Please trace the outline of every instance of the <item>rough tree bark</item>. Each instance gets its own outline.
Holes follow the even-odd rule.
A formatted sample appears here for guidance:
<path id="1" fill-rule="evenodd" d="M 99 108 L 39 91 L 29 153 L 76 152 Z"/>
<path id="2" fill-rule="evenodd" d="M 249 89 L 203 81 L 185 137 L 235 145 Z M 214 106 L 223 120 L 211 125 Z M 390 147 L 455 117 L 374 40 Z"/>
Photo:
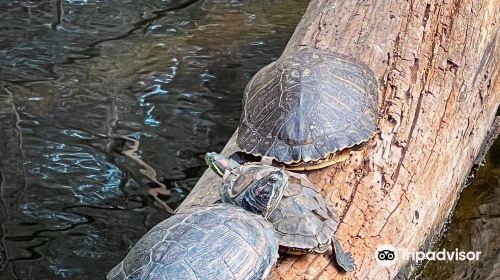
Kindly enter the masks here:
<path id="1" fill-rule="evenodd" d="M 354 1 L 312 0 L 305 14 L 288 44 L 285 52 L 292 51 L 303 45 L 336 51 L 359 58 L 373 69 L 379 80 L 380 112 L 379 131 L 363 150 L 352 153 L 349 160 L 325 169 L 308 173 L 309 177 L 335 205 L 341 217 L 341 223 L 337 235 L 344 247 L 354 253 L 357 264 L 355 273 L 340 274 L 326 257 L 314 255 L 299 257 L 289 256 L 283 257 L 272 275 L 272 279 L 393 279 L 405 264 L 401 259 L 392 267 L 377 266 L 374 256 L 376 247 L 381 244 L 391 244 L 398 248 L 417 250 L 429 236 L 439 231 L 452 209 L 496 113 L 500 99 L 500 44 L 499 40 L 500 4 L 497 0 L 393 1 Z M 217 186 L 220 181 L 212 172 L 206 172 L 181 207 L 212 203 L 217 195 Z M 234 148 L 234 135 L 225 148 L 227 153 Z"/>

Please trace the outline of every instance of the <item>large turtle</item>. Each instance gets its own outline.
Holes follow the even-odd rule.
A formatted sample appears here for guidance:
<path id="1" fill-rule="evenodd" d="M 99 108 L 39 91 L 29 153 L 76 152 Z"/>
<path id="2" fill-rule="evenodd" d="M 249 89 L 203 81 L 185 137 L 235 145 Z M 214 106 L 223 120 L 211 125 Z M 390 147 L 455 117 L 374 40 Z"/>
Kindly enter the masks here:
<path id="1" fill-rule="evenodd" d="M 338 217 L 332 204 L 323 197 L 305 175 L 292 172 L 288 172 L 288 183 L 285 188 L 280 202 L 267 218 L 273 225 L 278 235 L 280 247 L 286 252 L 292 254 L 325 253 L 332 244 L 336 262 L 343 269 L 349 272 L 354 270 L 354 259 L 351 253 L 344 251 L 334 235 L 339 223 Z M 252 186 L 254 181 L 259 181 L 261 177 L 276 168 L 262 163 L 247 163 L 240 165 L 235 161 L 216 153 L 207 153 L 205 158 L 211 169 L 225 178 L 219 191 L 223 202 L 243 206 L 242 200 L 251 189 L 247 186 Z"/>
<path id="2" fill-rule="evenodd" d="M 292 53 L 286 53 L 276 61 L 261 69 L 249 82 L 244 92 L 243 109 L 237 136 L 237 145 L 241 152 L 256 156 L 269 157 L 280 163 L 287 165 L 288 170 L 308 170 L 321 168 L 346 159 L 350 153 L 350 149 L 359 147 L 373 136 L 377 126 L 378 108 L 377 81 L 371 69 L 360 61 L 338 53 L 311 48 L 304 48 Z"/>
<path id="3" fill-rule="evenodd" d="M 249 191 L 241 201 L 242 205 L 256 214 L 231 204 L 221 204 L 205 207 L 195 207 L 177 214 L 158 224 L 138 241 L 122 262 L 112 269 L 107 276 L 107 280 L 186 279 L 192 280 L 231 279 L 237 280 L 244 279 L 255 280 L 266 279 L 278 257 L 278 241 L 272 225 L 262 217 L 270 214 L 270 209 L 275 208 L 281 197 L 287 178 L 285 173 L 272 170 L 248 186 Z"/>

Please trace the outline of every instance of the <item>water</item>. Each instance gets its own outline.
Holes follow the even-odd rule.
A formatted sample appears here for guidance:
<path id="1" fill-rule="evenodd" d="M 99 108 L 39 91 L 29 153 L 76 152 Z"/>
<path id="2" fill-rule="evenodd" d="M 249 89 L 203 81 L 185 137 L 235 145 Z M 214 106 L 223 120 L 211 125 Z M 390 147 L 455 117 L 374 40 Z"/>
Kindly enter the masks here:
<path id="1" fill-rule="evenodd" d="M 175 208 L 189 192 L 204 169 L 203 153 L 220 150 L 237 126 L 243 88 L 253 73 L 279 56 L 307 4 L 307 0 L 215 0 L 211 1 L 193 0 L 174 1 L 150 0 L 86 0 L 18 1 L 0 0 L 0 279 L 102 279 L 104 274 L 124 257 L 128 250 L 147 230 L 168 216 L 167 208 Z M 482 250 L 485 256 L 481 263 L 428 263 L 420 274 L 425 279 L 483 279 L 492 271 L 499 270 L 499 211 L 500 145 L 498 140 L 476 182 L 463 192 L 450 228 L 440 247 Z"/>
<path id="2" fill-rule="evenodd" d="M 129 249 L 146 231 L 169 215 L 166 209 L 176 207 L 189 192 L 205 168 L 203 158 L 204 152 L 221 149 L 238 124 L 242 92 L 249 78 L 260 68 L 278 57 L 308 4 L 305 0 L 217 1 L 120 0 L 12 1 L 0 0 L 0 279 L 102 279 L 106 272 L 123 258 Z"/>

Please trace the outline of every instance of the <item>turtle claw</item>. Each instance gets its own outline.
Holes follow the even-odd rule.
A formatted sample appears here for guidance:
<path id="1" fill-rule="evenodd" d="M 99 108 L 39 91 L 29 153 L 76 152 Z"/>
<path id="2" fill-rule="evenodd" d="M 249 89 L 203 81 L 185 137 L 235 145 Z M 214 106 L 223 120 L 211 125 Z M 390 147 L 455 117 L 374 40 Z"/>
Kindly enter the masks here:
<path id="1" fill-rule="evenodd" d="M 335 258 L 337 263 L 343 270 L 347 272 L 351 272 L 354 271 L 355 263 L 355 262 L 354 258 L 350 252 L 345 252 L 342 248 L 339 242 L 334 238 L 332 241 L 333 249 L 334 247 Z"/>

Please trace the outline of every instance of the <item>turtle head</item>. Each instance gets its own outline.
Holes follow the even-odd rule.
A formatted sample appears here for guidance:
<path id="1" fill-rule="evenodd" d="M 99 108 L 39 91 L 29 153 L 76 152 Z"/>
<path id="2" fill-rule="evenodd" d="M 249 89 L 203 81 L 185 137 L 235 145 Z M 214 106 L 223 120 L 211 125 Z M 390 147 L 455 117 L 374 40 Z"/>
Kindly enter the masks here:
<path id="1" fill-rule="evenodd" d="M 205 160 L 208 166 L 216 173 L 220 176 L 222 176 L 227 172 L 225 171 L 230 171 L 241 166 L 239 163 L 233 160 L 215 152 L 208 152 L 205 156 Z"/>
<path id="2" fill-rule="evenodd" d="M 281 170 L 272 171 L 267 175 L 251 184 L 242 199 L 241 206 L 245 209 L 268 218 L 280 203 L 283 193 L 288 181 L 288 176 L 285 171 L 280 169 Z"/>
<path id="3" fill-rule="evenodd" d="M 267 219 L 279 204 L 282 198 L 284 190 L 288 183 L 288 175 L 286 171 L 279 168 L 268 166 L 259 166 L 254 168 L 250 168 L 247 172 L 240 173 L 235 179 L 222 185 L 221 195 L 223 202 L 231 203 L 241 207 L 249 211 L 263 216 Z"/>

